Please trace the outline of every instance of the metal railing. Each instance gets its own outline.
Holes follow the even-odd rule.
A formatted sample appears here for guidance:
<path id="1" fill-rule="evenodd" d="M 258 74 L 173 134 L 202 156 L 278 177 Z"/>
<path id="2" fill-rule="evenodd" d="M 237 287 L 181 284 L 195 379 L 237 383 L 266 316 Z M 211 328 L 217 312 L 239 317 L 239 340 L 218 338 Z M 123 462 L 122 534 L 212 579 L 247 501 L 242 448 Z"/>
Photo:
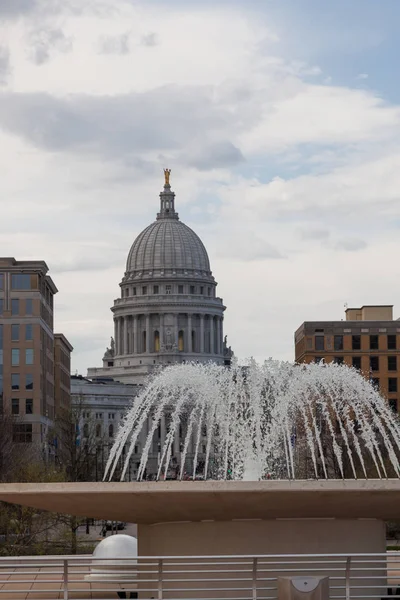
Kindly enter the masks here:
<path id="1" fill-rule="evenodd" d="M 400 552 L 389 552 L 384 554 L 327 555 L 327 554 L 236 556 L 142 557 L 135 559 L 108 559 L 89 556 L 48 556 L 0 558 L 0 600 L 26 599 L 59 600 L 113 599 L 134 597 L 161 600 L 172 600 L 176 598 L 218 600 L 276 600 L 278 596 L 278 580 L 282 577 L 329 576 L 330 600 L 335 600 L 400 598 Z"/>

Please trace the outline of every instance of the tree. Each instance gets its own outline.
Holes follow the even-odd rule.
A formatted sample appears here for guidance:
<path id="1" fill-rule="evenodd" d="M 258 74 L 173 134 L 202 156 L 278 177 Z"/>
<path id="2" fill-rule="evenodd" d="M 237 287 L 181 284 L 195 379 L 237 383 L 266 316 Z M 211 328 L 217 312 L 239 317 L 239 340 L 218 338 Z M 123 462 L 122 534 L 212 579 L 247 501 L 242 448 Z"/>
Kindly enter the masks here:
<path id="1" fill-rule="evenodd" d="M 65 474 L 65 481 L 97 481 L 103 474 L 100 468 L 100 459 L 105 443 L 103 432 L 99 431 L 98 425 L 93 418 L 84 418 L 85 410 L 82 397 L 68 409 L 64 408 L 60 410 L 55 422 L 55 427 L 50 436 L 57 438 L 57 459 L 59 466 Z M 60 518 L 67 528 L 71 554 L 76 554 L 78 545 L 77 534 L 79 527 L 87 522 L 87 518 L 80 518 L 70 515 L 65 515 Z"/>

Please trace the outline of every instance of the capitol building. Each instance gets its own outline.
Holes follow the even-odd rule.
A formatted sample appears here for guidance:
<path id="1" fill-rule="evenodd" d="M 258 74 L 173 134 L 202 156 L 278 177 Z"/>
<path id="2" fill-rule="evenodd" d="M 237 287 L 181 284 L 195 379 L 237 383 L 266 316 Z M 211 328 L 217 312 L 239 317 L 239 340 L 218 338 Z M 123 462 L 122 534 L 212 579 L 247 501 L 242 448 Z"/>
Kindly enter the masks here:
<path id="1" fill-rule="evenodd" d="M 225 308 L 223 301 L 217 294 L 217 283 L 212 273 L 206 248 L 196 233 L 181 221 L 175 207 L 175 194 L 170 188 L 170 169 L 164 169 L 165 183 L 160 195 L 160 207 L 155 221 L 143 230 L 133 243 L 128 255 L 125 272 L 120 284 L 120 297 L 115 300 L 112 309 L 114 324 L 114 336 L 104 355 L 102 368 L 88 368 L 88 377 L 95 381 L 106 377 L 124 383 L 141 385 L 149 374 L 160 368 L 174 363 L 197 362 L 212 362 L 223 365 L 230 364 L 232 352 L 227 346 L 223 331 L 223 316 Z"/>

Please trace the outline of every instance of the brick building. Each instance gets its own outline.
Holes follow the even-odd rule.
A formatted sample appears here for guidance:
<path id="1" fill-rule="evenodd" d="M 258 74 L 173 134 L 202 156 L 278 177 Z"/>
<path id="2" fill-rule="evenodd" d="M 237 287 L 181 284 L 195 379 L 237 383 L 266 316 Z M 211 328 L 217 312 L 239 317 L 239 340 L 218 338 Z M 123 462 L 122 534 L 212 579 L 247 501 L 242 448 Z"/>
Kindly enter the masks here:
<path id="1" fill-rule="evenodd" d="M 18 261 L 14 258 L 0 258 L 0 410 L 16 416 L 14 435 L 15 442 L 38 443 L 47 448 L 48 432 L 54 421 L 57 403 L 70 404 L 69 357 L 72 347 L 63 335 L 55 336 L 53 330 L 54 296 L 58 291 L 51 277 L 47 275 L 48 267 L 44 261 Z"/>
<path id="2" fill-rule="evenodd" d="M 318 321 L 304 322 L 295 333 L 295 361 L 301 363 L 307 363 L 324 361 L 352 366 L 357 369 L 374 383 L 388 400 L 393 410 L 398 411 L 398 401 L 400 397 L 400 320 L 393 320 L 393 305 L 384 305 L 380 306 L 364 306 L 360 308 L 346 308 L 346 320 L 336 321 Z"/>

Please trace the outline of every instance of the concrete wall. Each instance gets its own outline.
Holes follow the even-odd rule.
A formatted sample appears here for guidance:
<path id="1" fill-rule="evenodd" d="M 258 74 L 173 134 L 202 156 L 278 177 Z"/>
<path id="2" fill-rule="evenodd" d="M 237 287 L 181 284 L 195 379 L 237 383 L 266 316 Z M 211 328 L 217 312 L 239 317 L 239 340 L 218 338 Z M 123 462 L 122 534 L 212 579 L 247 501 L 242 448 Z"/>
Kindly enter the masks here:
<path id="1" fill-rule="evenodd" d="M 386 550 L 385 530 L 384 523 L 378 520 L 303 519 L 279 519 L 275 520 L 255 520 L 247 521 L 170 523 L 138 526 L 138 554 L 144 556 L 161 555 L 182 555 L 275 554 L 334 553 L 380 553 Z"/>

